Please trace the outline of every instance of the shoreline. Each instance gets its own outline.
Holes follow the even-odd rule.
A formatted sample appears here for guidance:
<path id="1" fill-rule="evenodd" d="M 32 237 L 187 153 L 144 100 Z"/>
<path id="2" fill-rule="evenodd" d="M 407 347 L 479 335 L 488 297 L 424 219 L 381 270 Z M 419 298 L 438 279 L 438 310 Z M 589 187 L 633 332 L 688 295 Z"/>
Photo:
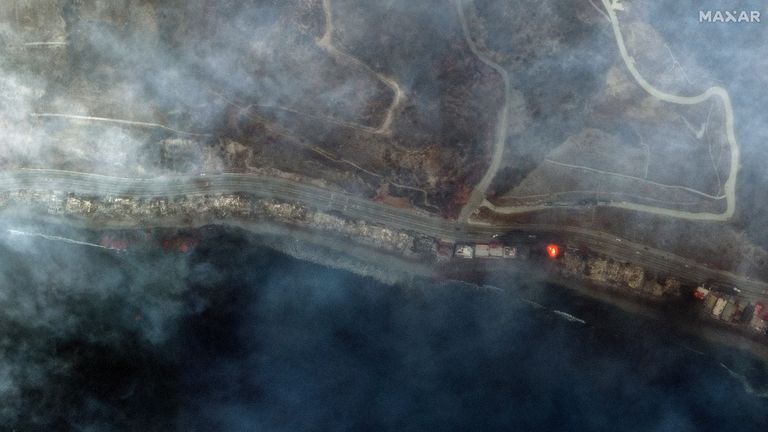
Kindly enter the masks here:
<path id="1" fill-rule="evenodd" d="M 768 346 L 722 323 L 715 323 L 689 313 L 671 320 L 666 312 L 681 305 L 631 294 L 594 283 L 563 276 L 555 267 L 534 266 L 528 261 L 492 261 L 473 265 L 460 274 L 455 262 L 426 263 L 367 245 L 351 242 L 347 239 L 324 232 L 311 232 L 306 229 L 273 222 L 249 222 L 234 220 L 200 220 L 187 223 L 166 223 L 143 224 L 114 222 L 94 224 L 84 220 L 14 211 L 11 218 L 6 210 L 2 214 L 6 224 L 18 221 L 18 225 L 55 226 L 60 225 L 89 232 L 132 231 L 145 229 L 198 230 L 209 228 L 225 230 L 241 230 L 255 243 L 300 260 L 345 271 L 389 285 L 404 284 L 409 285 L 420 279 L 433 281 L 453 280 L 480 286 L 479 274 L 523 276 L 529 280 L 569 291 L 592 301 L 613 306 L 624 312 L 660 321 L 682 335 L 711 344 L 739 349 L 748 353 L 768 364 Z M 505 293 L 509 290 L 500 286 Z"/>

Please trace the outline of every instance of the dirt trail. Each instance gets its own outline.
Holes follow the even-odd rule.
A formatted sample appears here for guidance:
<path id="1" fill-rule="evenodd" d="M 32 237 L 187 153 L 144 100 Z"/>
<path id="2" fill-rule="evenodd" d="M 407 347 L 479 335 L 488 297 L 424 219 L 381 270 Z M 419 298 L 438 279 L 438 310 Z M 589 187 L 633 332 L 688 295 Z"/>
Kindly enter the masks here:
<path id="1" fill-rule="evenodd" d="M 488 55 L 480 51 L 471 37 L 463 6 L 461 0 L 455 0 L 455 2 L 465 39 L 472 53 L 485 64 L 493 69 L 502 77 L 504 84 L 504 104 L 499 112 L 498 117 L 492 155 L 488 168 L 479 183 L 475 185 L 469 199 L 460 212 L 459 221 L 463 222 L 468 221 L 473 212 L 483 203 L 487 190 L 499 169 L 509 127 L 509 113 L 511 101 L 511 87 L 509 75 L 506 70 Z"/>
<path id="2" fill-rule="evenodd" d="M 317 45 L 333 56 L 342 63 L 363 69 L 390 88 L 393 93 L 393 99 L 385 115 L 381 125 L 377 128 L 372 130 L 373 133 L 382 134 L 390 134 L 393 120 L 396 113 L 400 108 L 405 99 L 405 94 L 401 87 L 394 79 L 374 70 L 368 65 L 356 58 L 340 50 L 333 44 L 332 39 L 334 31 L 333 16 L 331 6 L 331 0 L 322 0 L 325 17 L 325 31 L 322 37 L 317 40 Z"/>

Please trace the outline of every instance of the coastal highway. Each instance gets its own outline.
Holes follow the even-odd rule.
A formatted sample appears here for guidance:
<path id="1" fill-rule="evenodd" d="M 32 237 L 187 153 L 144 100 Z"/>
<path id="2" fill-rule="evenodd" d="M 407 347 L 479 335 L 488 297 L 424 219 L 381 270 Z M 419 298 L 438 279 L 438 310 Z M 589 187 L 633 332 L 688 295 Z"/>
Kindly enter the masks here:
<path id="1" fill-rule="evenodd" d="M 89 196 L 151 198 L 191 195 L 244 193 L 259 197 L 298 202 L 323 211 L 336 211 L 348 217 L 382 225 L 395 229 L 412 231 L 434 237 L 457 242 L 489 242 L 494 236 L 514 232 L 523 232 L 543 237 L 550 236 L 569 246 L 585 247 L 620 261 L 634 262 L 656 272 L 696 281 L 716 281 L 721 285 L 739 287 L 742 296 L 754 299 L 768 299 L 768 284 L 723 271 L 711 269 L 686 258 L 598 231 L 581 228 L 539 224 L 523 224 L 504 226 L 459 222 L 439 217 L 420 210 L 398 208 L 339 191 L 333 191 L 283 178 L 245 174 L 226 174 L 145 178 L 128 178 L 58 170 L 27 169 L 0 173 L 0 192 L 23 190 L 57 191 Z"/>

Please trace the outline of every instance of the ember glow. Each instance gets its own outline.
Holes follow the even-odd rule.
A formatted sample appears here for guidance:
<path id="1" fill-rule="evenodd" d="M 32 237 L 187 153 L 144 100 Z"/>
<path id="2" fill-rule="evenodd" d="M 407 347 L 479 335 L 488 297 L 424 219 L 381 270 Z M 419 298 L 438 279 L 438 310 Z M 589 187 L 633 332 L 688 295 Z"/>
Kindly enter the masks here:
<path id="1" fill-rule="evenodd" d="M 553 258 L 553 259 L 558 257 L 560 251 L 558 246 L 553 244 L 549 244 L 548 246 L 547 244 L 546 250 L 548 257 Z"/>

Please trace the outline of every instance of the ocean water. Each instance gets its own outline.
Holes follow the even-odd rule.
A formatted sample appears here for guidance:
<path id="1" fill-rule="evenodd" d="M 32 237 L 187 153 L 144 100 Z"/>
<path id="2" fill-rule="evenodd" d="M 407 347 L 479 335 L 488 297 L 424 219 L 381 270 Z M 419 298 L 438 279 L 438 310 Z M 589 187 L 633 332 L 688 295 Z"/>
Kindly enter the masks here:
<path id="1" fill-rule="evenodd" d="M 748 355 L 681 336 L 664 320 L 645 318 L 576 295 L 566 289 L 528 280 L 524 274 L 476 285 L 453 281 L 419 281 L 407 286 L 389 286 L 356 275 L 297 260 L 265 248 L 237 231 L 210 229 L 202 232 L 197 248 L 188 254 L 153 248 L 118 253 L 93 246 L 18 234 L 0 235 L 0 355 L 0 430 L 167 431 L 510 431 L 649 431 L 764 430 L 768 420 L 766 365 Z M 62 237 L 88 240 L 85 232 L 55 232 Z"/>
<path id="2" fill-rule="evenodd" d="M 216 247 L 196 256 L 219 271 L 223 279 L 202 286 L 228 287 L 220 303 L 187 321 L 183 422 L 185 430 L 341 431 L 594 430 L 679 431 L 764 429 L 768 421 L 768 393 L 744 385 L 737 373 L 748 373 L 756 382 L 765 377 L 765 365 L 744 355 L 685 338 L 655 319 L 642 318 L 575 295 L 562 288 L 525 280 L 524 274 L 516 280 L 495 281 L 493 286 L 478 287 L 460 282 L 423 282 L 408 286 L 385 286 L 374 281 L 258 249 L 242 254 L 220 254 Z"/>

